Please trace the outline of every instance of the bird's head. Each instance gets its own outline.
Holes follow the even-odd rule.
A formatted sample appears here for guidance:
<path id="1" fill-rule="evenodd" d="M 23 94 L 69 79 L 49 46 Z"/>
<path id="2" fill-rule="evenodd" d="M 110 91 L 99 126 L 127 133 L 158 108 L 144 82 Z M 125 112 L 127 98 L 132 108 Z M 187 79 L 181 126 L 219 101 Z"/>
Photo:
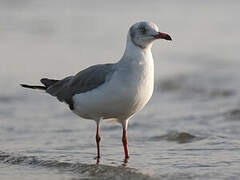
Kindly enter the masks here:
<path id="1" fill-rule="evenodd" d="M 137 46 L 143 49 L 148 47 L 151 46 L 152 42 L 157 39 L 159 39 L 172 40 L 170 36 L 168 34 L 164 33 L 158 31 L 158 27 L 153 23 L 149 22 L 138 22 L 131 26 L 129 30 L 129 35 L 132 42 Z"/>

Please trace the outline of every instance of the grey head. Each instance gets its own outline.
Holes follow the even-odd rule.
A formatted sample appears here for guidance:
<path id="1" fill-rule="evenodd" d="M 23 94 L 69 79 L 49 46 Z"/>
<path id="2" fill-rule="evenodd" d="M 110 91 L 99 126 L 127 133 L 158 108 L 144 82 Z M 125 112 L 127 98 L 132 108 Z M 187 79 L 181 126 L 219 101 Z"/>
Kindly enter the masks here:
<path id="1" fill-rule="evenodd" d="M 130 27 L 129 34 L 130 37 L 132 42 L 137 46 L 143 49 L 148 47 L 151 46 L 152 42 L 157 39 L 159 39 L 172 40 L 170 36 L 168 34 L 159 32 L 158 28 L 154 23 L 150 22 L 140 22 L 136 23 Z"/>

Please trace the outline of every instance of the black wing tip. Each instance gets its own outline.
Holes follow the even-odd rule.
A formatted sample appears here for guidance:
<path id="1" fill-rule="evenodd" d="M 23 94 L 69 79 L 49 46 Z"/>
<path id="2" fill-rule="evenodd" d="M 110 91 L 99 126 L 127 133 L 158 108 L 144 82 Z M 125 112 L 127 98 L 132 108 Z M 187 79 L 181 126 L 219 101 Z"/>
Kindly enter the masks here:
<path id="1" fill-rule="evenodd" d="M 46 87 L 42 86 L 34 86 L 25 84 L 21 84 L 19 85 L 25 88 L 38 89 L 42 90 L 46 90 Z"/>
<path id="2" fill-rule="evenodd" d="M 21 87 L 25 87 L 26 88 L 31 87 L 29 85 L 25 84 L 20 84 Z"/>

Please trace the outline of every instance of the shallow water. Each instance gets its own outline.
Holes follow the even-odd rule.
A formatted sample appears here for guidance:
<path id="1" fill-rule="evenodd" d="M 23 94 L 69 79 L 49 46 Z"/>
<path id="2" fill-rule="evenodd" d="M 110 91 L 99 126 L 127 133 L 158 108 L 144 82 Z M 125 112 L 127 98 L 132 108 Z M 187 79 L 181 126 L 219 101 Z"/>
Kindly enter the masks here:
<path id="1" fill-rule="evenodd" d="M 0 179 L 8 180 L 17 179 L 177 179 L 239 179 L 240 173 L 240 110 L 239 55 L 238 51 L 240 39 L 239 33 L 240 23 L 233 18 L 239 16 L 239 2 L 235 1 L 212 1 L 207 3 L 187 1 L 152 1 L 148 3 L 143 1 L 119 2 L 112 3 L 107 1 L 94 2 L 71 1 L 70 4 L 63 1 L 44 2 L 23 0 L 19 1 L 0 1 L 0 39 L 0 81 L 1 85 L 0 98 Z M 121 142 L 121 127 L 115 124 L 103 122 L 101 129 L 102 139 L 101 143 L 102 157 L 99 165 L 96 165 L 95 122 L 81 119 L 69 111 L 66 105 L 60 103 L 53 98 L 39 91 L 26 90 L 20 87 L 19 83 L 29 83 L 38 84 L 41 77 L 60 78 L 76 72 L 92 64 L 118 61 L 124 48 L 127 29 L 133 22 L 145 19 L 160 25 L 160 30 L 169 33 L 173 38 L 172 42 L 161 41 L 154 43 L 153 52 L 155 63 L 155 92 L 149 104 L 139 113 L 130 120 L 128 133 L 129 141 L 130 158 L 127 165 L 123 163 L 124 154 Z"/>

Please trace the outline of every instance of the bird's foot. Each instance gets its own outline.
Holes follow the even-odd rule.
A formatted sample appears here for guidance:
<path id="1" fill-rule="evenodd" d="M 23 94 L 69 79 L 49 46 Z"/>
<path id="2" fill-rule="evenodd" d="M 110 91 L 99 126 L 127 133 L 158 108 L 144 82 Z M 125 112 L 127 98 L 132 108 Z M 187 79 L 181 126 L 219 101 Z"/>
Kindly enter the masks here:
<path id="1" fill-rule="evenodd" d="M 129 158 L 129 156 L 125 157 L 125 159 L 123 160 L 123 164 L 121 165 L 126 166 L 127 166 Z"/>
<path id="2" fill-rule="evenodd" d="M 96 164 L 99 164 L 100 162 L 100 156 L 98 156 L 93 159 L 96 159 Z"/>

